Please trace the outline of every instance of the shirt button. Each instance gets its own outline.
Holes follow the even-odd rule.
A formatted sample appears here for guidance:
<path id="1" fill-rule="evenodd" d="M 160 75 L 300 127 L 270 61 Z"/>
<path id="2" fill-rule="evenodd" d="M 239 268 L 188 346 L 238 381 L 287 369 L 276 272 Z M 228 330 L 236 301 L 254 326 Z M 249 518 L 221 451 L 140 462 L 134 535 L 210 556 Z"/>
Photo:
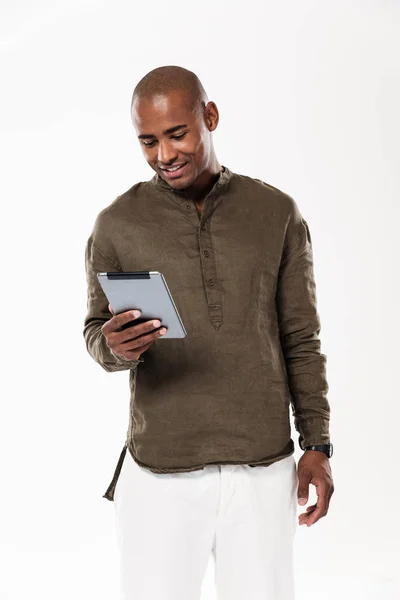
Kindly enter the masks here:
<path id="1" fill-rule="evenodd" d="M 191 207 L 190 204 L 187 204 L 185 205 L 186 209 L 190 210 Z"/>
<path id="2" fill-rule="evenodd" d="M 201 225 L 201 230 L 206 230 L 206 225 L 204 224 Z"/>
<path id="3" fill-rule="evenodd" d="M 204 253 L 205 256 L 208 257 L 210 256 L 210 252 L 207 250 L 205 250 Z"/>
<path id="4" fill-rule="evenodd" d="M 207 283 L 208 283 L 208 286 L 212 287 L 214 285 L 214 281 L 211 279 L 209 279 Z"/>

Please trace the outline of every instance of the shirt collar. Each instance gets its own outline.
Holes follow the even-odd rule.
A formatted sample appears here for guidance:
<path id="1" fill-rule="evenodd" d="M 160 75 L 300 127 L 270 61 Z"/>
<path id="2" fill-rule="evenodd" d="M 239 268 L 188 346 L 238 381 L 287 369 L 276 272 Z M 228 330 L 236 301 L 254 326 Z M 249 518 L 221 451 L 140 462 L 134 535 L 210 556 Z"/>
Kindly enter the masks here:
<path id="1" fill-rule="evenodd" d="M 232 177 L 233 173 L 227 166 L 221 165 L 222 169 L 219 174 L 219 176 L 215 183 L 213 187 L 208 194 L 208 195 L 212 194 L 213 196 L 217 193 L 218 194 L 225 189 L 228 185 Z M 150 182 L 155 188 L 164 191 L 172 193 L 176 198 L 186 198 L 186 190 L 173 189 L 169 184 L 160 177 L 158 173 L 155 173 Z"/>

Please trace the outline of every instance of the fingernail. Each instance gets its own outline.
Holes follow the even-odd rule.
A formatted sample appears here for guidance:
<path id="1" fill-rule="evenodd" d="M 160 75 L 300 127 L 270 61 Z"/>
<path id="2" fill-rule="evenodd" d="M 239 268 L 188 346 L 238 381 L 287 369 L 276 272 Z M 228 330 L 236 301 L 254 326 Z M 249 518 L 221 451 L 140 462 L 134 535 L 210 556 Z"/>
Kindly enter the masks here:
<path id="1" fill-rule="evenodd" d="M 166 329 L 164 328 L 163 327 L 160 331 L 160 334 L 163 335 L 166 333 Z"/>
<path id="2" fill-rule="evenodd" d="M 299 504 L 304 505 L 306 503 L 306 499 L 304 498 L 299 498 L 298 501 Z"/>
<path id="3" fill-rule="evenodd" d="M 156 327 L 160 326 L 160 321 L 156 320 L 153 321 L 153 326 Z"/>
<path id="4" fill-rule="evenodd" d="M 138 318 L 140 316 L 141 312 L 138 310 L 134 310 L 133 309 L 132 314 L 134 318 Z"/>

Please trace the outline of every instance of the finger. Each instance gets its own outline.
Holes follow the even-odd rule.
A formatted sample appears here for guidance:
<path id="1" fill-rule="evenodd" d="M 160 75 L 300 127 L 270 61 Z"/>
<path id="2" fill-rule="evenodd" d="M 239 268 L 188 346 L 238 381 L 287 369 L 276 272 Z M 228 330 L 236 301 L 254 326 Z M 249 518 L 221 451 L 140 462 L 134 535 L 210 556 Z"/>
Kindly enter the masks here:
<path id="1" fill-rule="evenodd" d="M 300 514 L 298 518 L 299 524 L 303 524 L 303 523 L 307 522 L 310 516 L 316 509 L 316 505 L 314 505 L 309 507 L 308 506 L 307 511 L 309 512 Z"/>
<path id="2" fill-rule="evenodd" d="M 317 507 L 317 505 L 315 503 L 314 505 L 310 505 L 310 506 L 306 508 L 306 512 L 299 515 L 299 519 L 300 518 L 308 517 L 310 513 L 316 509 Z"/>
<path id="3" fill-rule="evenodd" d="M 117 332 L 123 325 L 132 320 L 139 317 L 141 313 L 140 310 L 133 309 L 133 310 L 126 311 L 115 315 L 102 326 L 102 330 L 104 335 L 108 335 L 112 333 Z"/>
<path id="4" fill-rule="evenodd" d="M 309 469 L 305 467 L 301 469 L 298 475 L 298 490 L 297 492 L 298 502 L 300 505 L 304 505 L 307 503 L 309 495 L 309 488 L 310 482 L 312 478 L 312 475 Z"/>
<path id="5" fill-rule="evenodd" d="M 314 505 L 312 505 L 306 508 L 306 513 L 302 513 L 299 515 L 299 519 L 300 518 L 304 516 L 306 516 L 307 517 L 310 512 L 316 509 L 316 504 Z"/>
<path id="6" fill-rule="evenodd" d="M 154 329 L 160 327 L 161 323 L 158 319 L 152 320 L 142 323 L 128 327 L 121 332 L 118 332 L 118 343 L 122 343 L 131 340 L 135 339 L 144 334 L 154 331 Z"/>
<path id="7" fill-rule="evenodd" d="M 323 516 L 325 515 L 320 512 L 317 508 L 311 515 L 309 515 L 301 521 L 300 525 L 306 524 L 308 528 L 309 527 L 317 522 Z"/>
<path id="8" fill-rule="evenodd" d="M 328 503 L 327 502 L 327 496 L 322 494 L 318 496 L 318 497 L 316 510 L 307 518 L 307 525 L 310 526 L 315 523 L 321 518 L 327 514 Z"/>
<path id="9" fill-rule="evenodd" d="M 163 327 L 156 331 L 152 331 L 152 333 L 131 339 L 129 341 L 117 346 L 115 349 L 118 353 L 122 353 L 127 350 L 136 350 L 140 348 L 144 345 L 157 339 L 161 337 L 166 333 L 167 329 Z M 154 327 L 152 325 L 152 330 Z"/>
<path id="10" fill-rule="evenodd" d="M 115 314 L 115 313 L 111 306 L 111 304 L 108 304 L 108 306 L 109 312 L 111 312 L 114 316 Z"/>

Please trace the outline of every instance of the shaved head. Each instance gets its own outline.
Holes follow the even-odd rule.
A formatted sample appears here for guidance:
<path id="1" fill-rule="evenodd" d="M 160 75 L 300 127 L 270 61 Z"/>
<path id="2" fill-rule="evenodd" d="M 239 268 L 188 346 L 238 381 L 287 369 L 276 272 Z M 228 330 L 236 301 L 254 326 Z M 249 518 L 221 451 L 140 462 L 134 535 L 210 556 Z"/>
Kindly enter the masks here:
<path id="1" fill-rule="evenodd" d="M 173 189 L 183 191 L 198 202 L 205 197 L 219 176 L 222 168 L 216 157 L 211 134 L 218 125 L 219 115 L 216 103 L 208 100 L 207 95 L 198 77 L 191 71 L 179 66 L 169 66 L 156 67 L 139 81 L 134 89 L 131 102 L 131 117 L 143 153 L 149 165 Z"/>
<path id="2" fill-rule="evenodd" d="M 208 98 L 202 84 L 196 74 L 191 71 L 179 66 L 169 65 L 156 68 L 145 75 L 137 84 L 133 92 L 131 104 L 131 112 L 135 108 L 137 101 L 142 99 L 149 101 L 159 97 L 166 96 L 171 92 L 180 91 L 187 105 L 187 109 L 194 113 L 198 113 L 203 110 L 208 102 Z"/>

